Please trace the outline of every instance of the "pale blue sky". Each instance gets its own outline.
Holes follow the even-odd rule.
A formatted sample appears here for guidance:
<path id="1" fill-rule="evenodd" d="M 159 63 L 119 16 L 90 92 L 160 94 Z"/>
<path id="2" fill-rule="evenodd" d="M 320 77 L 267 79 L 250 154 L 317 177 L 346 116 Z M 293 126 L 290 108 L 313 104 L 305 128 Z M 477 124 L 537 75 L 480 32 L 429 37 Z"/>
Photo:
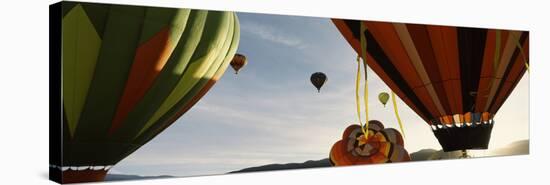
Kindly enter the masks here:
<path id="1" fill-rule="evenodd" d="M 343 130 L 349 125 L 357 122 L 354 88 L 356 64 L 356 54 L 343 38 L 329 19 L 307 17 L 238 13 L 241 26 L 241 38 L 238 52 L 246 55 L 249 62 L 236 76 L 230 67 L 223 76 L 204 98 L 171 126 L 158 136 L 115 166 L 110 173 L 117 173 L 143 175 L 166 175 L 185 176 L 219 174 L 254 166 L 276 163 L 300 162 L 327 158 L 331 147 L 341 136 Z M 514 141 L 528 138 L 528 79 L 526 75 L 496 117 L 496 124 L 493 130 L 490 148 L 499 147 Z M 406 135 L 405 146 L 410 153 L 426 148 L 440 149 L 439 144 L 428 126 L 399 99 L 398 105 L 405 128 Z M 376 99 L 378 93 L 390 90 L 373 72 L 369 70 L 370 118 L 380 120 L 388 127 L 398 128 L 390 103 L 385 109 Z M 328 75 L 328 81 L 319 94 L 309 81 L 310 74 L 321 70 Z"/>

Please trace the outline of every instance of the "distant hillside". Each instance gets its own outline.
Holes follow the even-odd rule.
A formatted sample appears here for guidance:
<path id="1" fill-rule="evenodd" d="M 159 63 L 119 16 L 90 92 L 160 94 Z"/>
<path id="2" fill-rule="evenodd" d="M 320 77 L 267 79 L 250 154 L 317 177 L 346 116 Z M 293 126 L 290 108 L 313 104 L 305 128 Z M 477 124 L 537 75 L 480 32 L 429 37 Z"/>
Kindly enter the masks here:
<path id="1" fill-rule="evenodd" d="M 329 158 L 315 161 L 311 160 L 303 163 L 273 164 L 247 168 L 241 170 L 229 172 L 230 173 L 250 172 L 259 171 L 283 170 L 290 169 L 302 169 L 307 168 L 326 167 L 330 166 Z M 443 152 L 442 150 L 428 149 L 423 149 L 416 152 L 410 153 L 411 159 L 413 161 L 437 160 L 440 159 L 454 159 L 458 158 L 462 155 L 461 151 L 447 152 Z M 529 154 L 529 140 L 521 140 L 512 143 L 504 147 L 491 150 L 488 151 L 488 156 L 503 155 L 514 155 Z"/>
<path id="2" fill-rule="evenodd" d="M 319 167 L 329 167 L 331 166 L 328 158 L 317 160 L 318 161 L 310 160 L 303 163 L 299 163 L 277 164 L 270 164 L 261 166 L 246 168 L 241 170 L 229 172 L 230 173 L 252 172 L 263 171 L 281 170 L 294 169 L 314 168 Z M 432 155 L 439 151 L 432 149 L 424 149 L 410 154 L 412 161 L 419 161 L 428 160 Z"/>
<path id="3" fill-rule="evenodd" d="M 511 155 L 522 155 L 529 154 L 529 140 L 520 140 L 509 144 L 504 147 L 493 149 L 489 149 L 484 154 L 478 155 L 474 155 L 474 157 L 500 156 Z M 441 150 L 437 151 L 432 149 L 424 149 L 417 152 L 410 154 L 413 161 L 431 160 L 446 159 L 453 159 L 460 158 L 462 154 L 461 151 L 445 152 Z M 477 150 L 480 151 L 482 150 Z"/>
<path id="4" fill-rule="evenodd" d="M 318 160 L 310 160 L 303 163 L 272 164 L 254 167 L 247 168 L 236 171 L 228 172 L 231 173 L 252 172 L 263 171 L 282 170 L 295 169 L 299 169 L 323 167 L 329 167 L 331 166 L 328 158 Z M 419 161 L 443 159 L 451 159 L 460 157 L 461 153 L 460 151 L 450 152 L 444 152 L 441 150 L 427 149 L 423 149 L 416 152 L 410 153 L 411 159 L 413 161 Z M 521 140 L 511 143 L 504 147 L 491 150 L 487 151 L 487 156 L 504 155 L 516 155 L 529 154 L 529 140 Z M 111 174 L 107 174 L 105 181 L 133 180 L 149 179 L 168 178 L 175 176 L 143 176 L 133 175 Z"/>
<path id="5" fill-rule="evenodd" d="M 114 174 L 107 174 L 105 178 L 105 181 L 112 181 L 131 180 L 136 180 L 151 179 L 168 178 L 175 177 L 173 176 L 164 175 L 160 176 L 146 176 L 132 175 Z"/>
<path id="6" fill-rule="evenodd" d="M 490 155 L 522 155 L 529 154 L 529 140 L 519 140 L 521 141 L 517 141 L 510 144 L 505 147 L 500 148 L 490 151 Z"/>
<path id="7" fill-rule="evenodd" d="M 410 154 L 411 160 L 412 161 L 422 161 L 427 160 L 438 150 L 430 149 L 423 149 L 416 152 Z"/>
<path id="8" fill-rule="evenodd" d="M 271 164 L 262 166 L 246 168 L 241 170 L 229 172 L 230 173 L 252 172 L 259 171 L 283 170 L 292 169 L 316 168 L 319 167 L 327 167 L 331 166 L 328 158 L 325 159 L 317 160 L 316 161 L 312 160 L 307 161 L 303 163 L 298 163 L 278 164 Z"/>

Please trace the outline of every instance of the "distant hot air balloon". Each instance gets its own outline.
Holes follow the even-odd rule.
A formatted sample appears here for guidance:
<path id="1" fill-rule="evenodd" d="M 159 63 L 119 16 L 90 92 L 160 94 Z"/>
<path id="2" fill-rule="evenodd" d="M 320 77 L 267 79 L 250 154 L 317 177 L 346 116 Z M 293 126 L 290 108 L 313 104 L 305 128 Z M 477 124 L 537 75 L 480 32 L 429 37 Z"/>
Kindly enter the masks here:
<path id="1" fill-rule="evenodd" d="M 384 108 L 387 102 L 388 102 L 389 98 L 390 97 L 388 93 L 384 92 L 383 92 L 379 94 L 378 97 L 379 101 L 384 105 Z"/>
<path id="2" fill-rule="evenodd" d="M 330 162 L 333 166 L 342 166 L 362 164 L 371 164 L 410 161 L 410 157 L 404 146 L 404 141 L 399 131 L 391 128 L 385 128 L 381 122 L 372 119 L 369 123 L 369 138 L 365 139 L 360 125 L 350 125 L 345 130 L 342 139 L 336 142 L 331 149 L 329 158 Z"/>
<path id="3" fill-rule="evenodd" d="M 525 31 L 519 31 L 473 28 L 427 25 L 333 19 L 333 22 L 355 51 L 364 58 L 371 69 L 413 110 L 428 123 L 445 151 L 473 149 L 487 149 L 494 120 L 494 116 L 510 94 L 525 72 L 528 63 L 529 49 L 529 33 Z"/>
<path id="4" fill-rule="evenodd" d="M 230 64 L 235 71 L 235 74 L 238 74 L 239 70 L 247 64 L 247 60 L 246 56 L 245 56 L 241 54 L 237 53 L 232 60 Z"/>
<path id="5" fill-rule="evenodd" d="M 55 173 L 61 173 L 61 183 L 101 181 L 111 167 L 149 141 L 170 125 L 201 99 L 222 75 L 228 66 L 235 53 L 239 43 L 240 32 L 238 20 L 235 13 L 229 12 L 103 4 L 72 2 L 62 2 L 62 18 L 63 104 L 63 158 L 51 161 L 51 170 Z"/>
<path id="6" fill-rule="evenodd" d="M 327 76 L 324 73 L 320 72 L 316 72 L 312 74 L 310 78 L 311 83 L 318 89 L 318 92 L 320 92 L 320 89 L 324 84 L 327 80 Z"/>

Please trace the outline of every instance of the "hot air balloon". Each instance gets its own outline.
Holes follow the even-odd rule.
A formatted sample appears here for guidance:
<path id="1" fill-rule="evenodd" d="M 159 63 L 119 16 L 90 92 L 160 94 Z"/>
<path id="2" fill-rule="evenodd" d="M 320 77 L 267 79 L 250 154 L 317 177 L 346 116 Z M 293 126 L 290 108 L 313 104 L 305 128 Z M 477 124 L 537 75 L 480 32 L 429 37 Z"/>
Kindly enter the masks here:
<path id="1" fill-rule="evenodd" d="M 232 60 L 230 64 L 235 71 L 235 74 L 238 74 L 239 70 L 247 64 L 247 60 L 246 56 L 245 56 L 241 54 L 237 53 Z"/>
<path id="2" fill-rule="evenodd" d="M 476 149 L 487 149 L 492 128 L 495 122 L 493 118 L 519 81 L 525 72 L 528 65 L 529 39 L 529 33 L 525 31 L 518 31 L 428 25 L 333 19 L 333 22 L 344 37 L 358 54 L 365 60 L 370 68 L 413 110 L 432 128 L 434 134 L 445 151 Z"/>
<path id="3" fill-rule="evenodd" d="M 384 92 L 383 92 L 379 94 L 378 97 L 379 101 L 384 105 L 384 108 L 387 102 L 388 102 L 389 98 L 390 97 L 388 93 Z"/>
<path id="4" fill-rule="evenodd" d="M 240 34 L 239 23 L 235 14 L 231 12 L 149 7 L 71 2 L 62 2 L 62 18 L 63 117 L 63 158 L 52 162 L 50 170 L 54 173 L 61 173 L 62 183 L 97 181 L 103 180 L 109 168 L 145 144 L 169 126 L 204 96 L 226 70 L 238 47 Z"/>
<path id="5" fill-rule="evenodd" d="M 310 78 L 311 83 L 317 88 L 318 92 L 320 92 L 320 89 L 324 84 L 327 80 L 327 76 L 324 73 L 320 72 L 316 72 L 312 74 Z"/>
<path id="6" fill-rule="evenodd" d="M 347 127 L 344 132 L 342 139 L 336 142 L 331 149 L 329 159 L 332 166 L 342 166 L 362 164 L 372 164 L 397 162 L 410 161 L 410 157 L 404 146 L 404 141 L 399 131 L 391 128 L 384 128 L 383 124 L 376 120 L 371 120 L 369 123 L 369 133 L 368 139 L 365 139 L 360 125 L 354 124 Z"/>

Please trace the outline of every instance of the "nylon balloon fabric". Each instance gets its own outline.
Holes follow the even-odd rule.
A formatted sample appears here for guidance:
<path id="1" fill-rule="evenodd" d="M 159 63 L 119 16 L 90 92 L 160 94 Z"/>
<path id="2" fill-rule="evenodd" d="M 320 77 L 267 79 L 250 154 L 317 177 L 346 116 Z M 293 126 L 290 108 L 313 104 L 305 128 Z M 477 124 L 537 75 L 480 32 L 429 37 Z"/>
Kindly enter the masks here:
<path id="1" fill-rule="evenodd" d="M 404 141 L 400 133 L 396 129 L 390 128 L 385 128 L 381 122 L 372 119 L 369 123 L 369 138 L 365 139 L 361 130 L 361 126 L 356 124 L 351 125 L 346 128 L 343 134 L 342 139 L 338 141 L 332 146 L 329 157 L 330 161 L 333 166 L 342 166 L 366 164 L 373 164 L 410 161 L 410 157 L 404 146 Z"/>
<path id="2" fill-rule="evenodd" d="M 322 72 L 316 72 L 312 74 L 310 78 L 311 83 L 317 88 L 318 92 L 320 92 L 321 87 L 324 85 L 327 80 L 327 75 Z"/>
<path id="3" fill-rule="evenodd" d="M 248 63 L 246 56 L 242 54 L 236 53 L 230 64 L 233 69 L 234 69 L 236 75 L 237 74 L 241 69 L 242 68 Z"/>
<path id="4" fill-rule="evenodd" d="M 64 2 L 62 6 L 63 72 L 63 115 L 64 119 L 63 142 L 63 166 L 90 166 L 90 169 L 99 166 L 112 166 L 142 146 L 169 126 L 201 99 L 224 73 L 236 52 L 240 37 L 239 23 L 235 13 L 231 12 L 119 5 L 72 2 Z"/>
<path id="5" fill-rule="evenodd" d="M 473 149 L 487 149 L 490 137 L 494 116 L 510 95 L 526 71 L 529 60 L 529 31 L 443 26 L 385 22 L 332 19 L 333 23 L 357 54 L 366 53 L 364 57 L 368 65 L 385 83 L 396 94 L 432 128 L 436 137 L 445 151 Z M 465 119 L 469 115 L 489 115 L 481 120 Z M 366 47 L 361 46 L 362 41 L 366 42 Z"/>

